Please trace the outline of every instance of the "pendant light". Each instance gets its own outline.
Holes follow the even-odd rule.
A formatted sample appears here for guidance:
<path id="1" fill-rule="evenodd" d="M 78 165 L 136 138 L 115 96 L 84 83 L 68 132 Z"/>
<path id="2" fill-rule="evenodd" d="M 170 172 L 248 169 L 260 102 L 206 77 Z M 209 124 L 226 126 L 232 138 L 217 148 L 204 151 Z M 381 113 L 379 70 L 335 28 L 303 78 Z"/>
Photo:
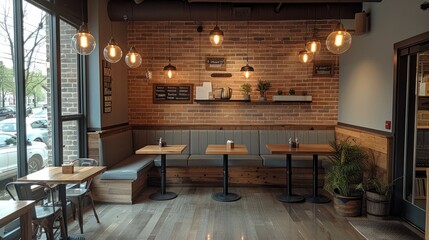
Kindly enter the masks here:
<path id="1" fill-rule="evenodd" d="M 96 42 L 94 38 L 90 33 L 88 29 L 88 27 L 84 20 L 87 12 L 87 6 L 86 4 L 82 4 L 82 10 L 81 14 L 82 18 L 82 25 L 80 26 L 78 31 L 73 36 L 71 40 L 71 43 L 73 51 L 81 55 L 87 55 L 91 54 L 94 50 L 96 46 Z"/>
<path id="2" fill-rule="evenodd" d="M 309 52 L 313 53 L 313 55 L 319 52 L 321 48 L 321 43 L 317 36 L 318 29 L 316 27 L 316 11 L 315 9 L 314 23 L 313 30 L 313 34 L 311 38 L 306 44 L 306 50 Z"/>
<path id="3" fill-rule="evenodd" d="M 169 57 L 169 61 L 168 65 L 166 65 L 163 69 L 165 74 L 169 79 L 174 78 L 175 74 L 176 76 L 176 71 L 177 71 L 176 67 L 171 64 L 171 32 L 170 21 L 169 24 Z"/>
<path id="4" fill-rule="evenodd" d="M 347 51 L 351 46 L 352 38 L 350 33 L 346 31 L 346 30 L 344 26 L 341 22 L 340 9 L 340 2 L 339 5 L 339 18 L 338 22 L 334 31 L 329 34 L 326 40 L 326 44 L 327 48 L 331 53 L 336 54 L 341 54 Z"/>
<path id="5" fill-rule="evenodd" d="M 249 46 L 248 48 L 249 42 L 249 22 L 247 22 L 247 52 L 246 61 L 246 65 L 241 68 L 240 70 L 243 74 L 246 79 L 250 78 L 250 77 L 254 71 L 254 68 L 248 64 L 248 56 Z"/>
<path id="6" fill-rule="evenodd" d="M 222 32 L 218 26 L 218 7 L 216 10 L 216 24 L 213 30 L 211 31 L 210 32 L 210 41 L 213 46 L 220 46 L 222 43 L 224 39 L 224 35 L 223 30 Z"/>
<path id="7" fill-rule="evenodd" d="M 307 44 L 305 42 L 304 46 L 304 50 L 301 50 L 298 55 L 298 58 L 301 63 L 308 63 L 312 61 L 314 56 L 314 54 L 310 51 L 307 50 L 306 47 Z M 307 21 L 306 23 L 306 31 L 305 38 L 307 38 L 307 32 L 308 34 L 307 27 Z"/>
<path id="8" fill-rule="evenodd" d="M 117 63 L 122 58 L 122 54 L 123 54 L 122 50 L 119 46 L 115 41 L 113 37 L 113 36 L 112 36 L 106 47 L 104 48 L 103 53 L 105 60 L 111 63 Z M 113 35 L 113 34 L 112 21 L 110 24 L 111 30 L 111 34 Z"/>
<path id="9" fill-rule="evenodd" d="M 138 68 L 142 63 L 142 59 L 141 55 L 137 52 L 134 46 L 132 46 L 127 54 L 125 58 L 125 61 L 128 67 L 133 68 Z M 133 25 L 134 25 L 133 18 L 133 8 L 132 11 L 132 18 L 131 29 L 134 34 Z"/>
<path id="10" fill-rule="evenodd" d="M 75 52 L 82 55 L 87 55 L 91 54 L 94 50 L 96 46 L 96 42 L 94 38 L 90 33 L 88 30 L 88 25 L 84 22 L 83 22 L 79 29 L 77 33 L 72 37 L 71 42 L 72 47 Z"/>

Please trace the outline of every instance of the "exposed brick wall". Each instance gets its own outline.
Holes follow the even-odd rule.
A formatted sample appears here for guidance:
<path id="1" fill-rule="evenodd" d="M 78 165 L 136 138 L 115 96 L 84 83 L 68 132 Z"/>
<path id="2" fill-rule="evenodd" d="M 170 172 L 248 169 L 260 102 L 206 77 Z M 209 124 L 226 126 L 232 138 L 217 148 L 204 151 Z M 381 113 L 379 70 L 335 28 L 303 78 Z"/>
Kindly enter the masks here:
<path id="1" fill-rule="evenodd" d="M 317 26 L 322 44 L 322 50 L 316 57 L 316 61 L 332 61 L 335 66 L 335 74 L 331 77 L 312 77 L 313 64 L 305 65 L 298 62 L 298 52 L 304 49 L 304 39 L 306 35 L 306 23 L 302 21 L 280 21 L 276 22 L 249 22 L 249 64 L 255 68 L 254 75 L 247 81 L 240 72 L 240 68 L 245 65 L 247 40 L 246 36 L 247 22 L 219 22 L 219 26 L 224 32 L 225 38 L 221 47 L 210 46 L 208 35 L 214 26 L 214 22 L 203 22 L 204 31 L 199 35 L 196 22 L 171 22 L 171 60 L 178 70 L 178 75 L 172 80 L 167 80 L 162 71 L 163 67 L 168 64 L 169 44 L 169 22 L 137 22 L 129 26 L 128 45 L 134 45 L 144 58 L 141 68 L 129 70 L 129 124 L 185 125 L 187 124 L 200 125 L 232 124 L 255 125 L 284 124 L 332 125 L 337 124 L 338 108 L 338 78 L 337 57 L 327 51 L 324 42 L 328 34 L 335 25 L 334 21 L 318 21 Z M 313 96 L 313 102 L 309 104 L 212 103 L 208 104 L 152 104 L 152 83 L 193 83 L 195 96 L 195 86 L 201 86 L 204 81 L 211 81 L 214 88 L 229 87 L 233 89 L 232 99 L 242 99 L 240 85 L 246 82 L 250 83 L 253 89 L 251 96 L 252 101 L 258 101 L 258 93 L 255 89 L 258 79 L 271 81 L 272 86 L 267 95 L 267 99 L 271 102 L 278 89 L 282 89 L 285 95 L 290 88 L 294 88 L 298 96 L 304 91 Z M 232 78 L 213 78 L 209 76 L 214 72 L 205 70 L 205 60 L 206 56 L 225 56 L 227 60 L 227 72 L 232 74 Z M 152 80 L 146 79 L 145 73 L 148 68 L 154 72 Z M 311 36 L 313 25 L 310 21 L 307 36 Z"/>

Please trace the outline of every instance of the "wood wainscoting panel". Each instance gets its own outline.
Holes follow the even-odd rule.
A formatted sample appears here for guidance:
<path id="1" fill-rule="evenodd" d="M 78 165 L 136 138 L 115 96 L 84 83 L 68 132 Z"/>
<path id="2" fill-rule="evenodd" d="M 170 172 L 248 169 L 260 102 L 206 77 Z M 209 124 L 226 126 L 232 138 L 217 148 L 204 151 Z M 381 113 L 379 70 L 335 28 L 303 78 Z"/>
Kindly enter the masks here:
<path id="1" fill-rule="evenodd" d="M 286 186 L 286 168 L 260 167 L 229 167 L 229 185 L 234 186 Z M 221 186 L 223 183 L 223 167 L 167 167 L 167 185 L 203 186 Z M 312 168 L 292 168 L 292 182 L 294 187 L 303 187 L 311 189 L 313 176 L 312 173 Z M 160 168 L 153 168 L 149 171 L 148 182 L 149 185 L 160 185 Z M 324 170 L 319 167 L 319 187 L 323 187 Z"/>
<path id="2" fill-rule="evenodd" d="M 392 171 L 392 158 L 391 154 L 392 138 L 387 136 L 347 126 L 338 126 L 335 128 L 336 140 L 348 138 L 353 141 L 357 144 L 369 150 L 370 157 L 375 159 L 375 163 L 378 168 L 379 177 L 383 178 L 386 180 L 391 181 Z"/>

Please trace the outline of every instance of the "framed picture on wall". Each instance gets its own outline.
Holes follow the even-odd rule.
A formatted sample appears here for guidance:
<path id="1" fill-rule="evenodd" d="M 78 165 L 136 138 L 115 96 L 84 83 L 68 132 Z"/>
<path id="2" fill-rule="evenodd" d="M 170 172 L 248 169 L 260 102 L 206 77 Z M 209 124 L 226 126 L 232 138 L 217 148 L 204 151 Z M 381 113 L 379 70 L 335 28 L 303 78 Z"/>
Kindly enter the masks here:
<path id="1" fill-rule="evenodd" d="M 226 57 L 218 56 L 210 56 L 206 58 L 206 64 L 205 62 L 206 70 L 211 71 L 226 71 Z"/>
<path id="2" fill-rule="evenodd" d="M 318 77 L 332 77 L 334 74 L 334 63 L 332 62 L 326 61 L 324 62 L 314 62 L 313 67 L 313 76 Z"/>

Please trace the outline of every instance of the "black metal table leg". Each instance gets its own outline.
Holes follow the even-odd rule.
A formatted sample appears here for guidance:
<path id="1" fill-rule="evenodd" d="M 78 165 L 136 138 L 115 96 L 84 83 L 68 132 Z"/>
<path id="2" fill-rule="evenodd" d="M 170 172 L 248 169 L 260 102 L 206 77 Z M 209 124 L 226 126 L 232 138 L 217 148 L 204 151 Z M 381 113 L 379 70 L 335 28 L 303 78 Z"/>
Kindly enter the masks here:
<path id="1" fill-rule="evenodd" d="M 307 198 L 308 201 L 314 203 L 327 203 L 331 201 L 330 199 L 324 196 L 318 194 L 318 156 L 317 154 L 313 154 L 313 194 L 312 196 Z"/>
<path id="2" fill-rule="evenodd" d="M 212 199 L 217 201 L 226 202 L 236 201 L 240 199 L 242 197 L 237 194 L 228 192 L 228 155 L 224 153 L 223 158 L 223 192 L 214 193 L 212 196 Z"/>
<path id="3" fill-rule="evenodd" d="M 154 193 L 149 196 L 149 198 L 153 200 L 157 200 L 161 201 L 164 200 L 168 200 L 173 199 L 177 197 L 177 194 L 173 192 L 166 192 L 166 154 L 161 154 L 161 188 L 160 192 Z"/>
<path id="4" fill-rule="evenodd" d="M 305 199 L 304 197 L 292 194 L 292 173 L 291 158 L 291 154 L 287 154 L 286 157 L 286 170 L 287 184 L 287 189 L 286 193 L 285 193 L 278 195 L 277 199 L 282 202 L 291 203 L 303 202 Z"/>

